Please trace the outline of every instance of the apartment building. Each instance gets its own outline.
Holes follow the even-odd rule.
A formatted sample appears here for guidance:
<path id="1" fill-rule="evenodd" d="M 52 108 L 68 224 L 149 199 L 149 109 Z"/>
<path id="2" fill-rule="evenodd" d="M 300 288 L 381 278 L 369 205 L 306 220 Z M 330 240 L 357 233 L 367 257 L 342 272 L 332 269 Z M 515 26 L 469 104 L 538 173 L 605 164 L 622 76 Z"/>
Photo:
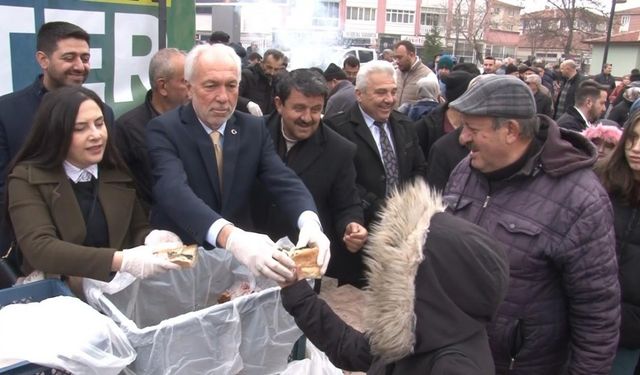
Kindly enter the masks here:
<path id="1" fill-rule="evenodd" d="M 485 56 L 492 56 L 496 58 L 516 57 L 518 44 L 520 39 L 520 28 L 521 24 L 520 17 L 520 13 L 523 7 L 503 1 L 495 0 L 490 3 L 489 14 L 487 15 L 488 21 L 484 35 L 485 47 Z"/>

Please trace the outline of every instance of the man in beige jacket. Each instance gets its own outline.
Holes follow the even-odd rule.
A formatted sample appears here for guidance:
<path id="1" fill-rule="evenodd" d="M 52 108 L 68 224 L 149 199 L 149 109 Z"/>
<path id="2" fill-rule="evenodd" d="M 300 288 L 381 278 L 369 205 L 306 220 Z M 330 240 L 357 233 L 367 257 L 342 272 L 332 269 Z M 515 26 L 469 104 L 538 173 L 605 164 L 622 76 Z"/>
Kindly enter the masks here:
<path id="1" fill-rule="evenodd" d="M 420 79 L 429 75 L 433 75 L 433 78 L 437 80 L 436 76 L 427 66 L 422 63 L 416 55 L 416 50 L 414 45 L 410 41 L 404 40 L 397 43 L 394 48 L 394 59 L 397 66 L 396 73 L 397 81 L 396 108 L 406 103 L 413 104 L 418 98 L 418 87 L 417 83 Z"/>

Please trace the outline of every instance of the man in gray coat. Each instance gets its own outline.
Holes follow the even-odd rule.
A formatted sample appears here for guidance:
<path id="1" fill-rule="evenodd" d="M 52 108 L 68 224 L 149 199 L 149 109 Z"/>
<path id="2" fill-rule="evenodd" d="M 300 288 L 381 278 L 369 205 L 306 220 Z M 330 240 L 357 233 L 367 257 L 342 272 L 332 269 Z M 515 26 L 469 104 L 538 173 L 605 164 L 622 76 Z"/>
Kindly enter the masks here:
<path id="1" fill-rule="evenodd" d="M 452 172 L 444 194 L 449 210 L 454 214 L 483 227 L 504 245 L 510 264 L 510 283 L 508 293 L 488 331 L 497 374 L 562 374 L 609 374 L 617 348 L 620 319 L 620 292 L 618 284 L 612 209 L 606 193 L 591 169 L 597 158 L 596 148 L 579 133 L 562 129 L 548 117 L 536 115 L 534 97 L 524 82 L 514 77 L 495 75 L 478 81 L 449 106 L 463 114 L 463 126 L 459 141 L 470 149 L 470 153 Z"/>
<path id="2" fill-rule="evenodd" d="M 356 99 L 355 86 L 349 81 L 345 72 L 335 64 L 331 63 L 324 72 L 324 77 L 327 82 L 329 93 L 324 114 L 326 116 L 331 116 L 343 111 L 347 111 L 356 104 Z"/>

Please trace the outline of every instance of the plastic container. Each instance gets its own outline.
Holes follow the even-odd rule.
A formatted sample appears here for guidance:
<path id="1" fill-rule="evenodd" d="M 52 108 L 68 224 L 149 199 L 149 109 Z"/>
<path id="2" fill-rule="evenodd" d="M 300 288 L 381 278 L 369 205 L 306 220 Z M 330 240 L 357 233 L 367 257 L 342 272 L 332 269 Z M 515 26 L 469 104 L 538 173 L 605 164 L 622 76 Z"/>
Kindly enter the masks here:
<path id="1" fill-rule="evenodd" d="M 267 279 L 255 279 L 246 268 L 235 260 L 228 251 L 216 249 L 208 251 L 200 248 L 196 265 L 193 269 L 176 270 L 143 280 L 137 280 L 127 274 L 118 274 L 109 284 L 85 280 L 85 294 L 89 303 L 114 320 L 124 332 L 137 353 L 136 359 L 124 372 L 130 374 L 248 374 L 263 375 L 280 373 L 285 369 L 294 343 L 302 334 L 292 317 L 283 309 L 280 297 L 280 288 Z M 225 303 L 217 303 L 218 296 L 239 283 L 249 283 L 257 292 L 235 298 Z"/>
<path id="2" fill-rule="evenodd" d="M 66 284 L 59 280 L 55 279 L 47 279 L 23 285 L 20 285 L 0 290 L 0 309 L 5 306 L 17 303 L 23 303 L 40 302 L 46 299 L 58 296 L 74 296 Z M 50 368 L 43 366 L 31 363 L 27 361 L 21 361 L 5 366 L 0 362 L 0 374 L 24 375 L 37 374 Z"/>

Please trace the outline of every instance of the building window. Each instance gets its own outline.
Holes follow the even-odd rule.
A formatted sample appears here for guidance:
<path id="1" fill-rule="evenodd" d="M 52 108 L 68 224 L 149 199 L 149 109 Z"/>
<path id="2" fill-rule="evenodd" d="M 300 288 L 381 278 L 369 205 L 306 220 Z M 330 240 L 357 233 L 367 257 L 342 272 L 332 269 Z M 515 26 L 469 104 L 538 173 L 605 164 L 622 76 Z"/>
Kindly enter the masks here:
<path id="1" fill-rule="evenodd" d="M 374 8 L 351 7 L 347 7 L 347 12 L 346 19 L 350 20 L 369 21 L 375 21 L 376 17 L 376 9 Z"/>
<path id="2" fill-rule="evenodd" d="M 398 23 L 403 23 L 412 24 L 414 23 L 415 11 L 403 10 L 388 9 L 386 12 L 386 18 L 387 22 Z"/>
<path id="3" fill-rule="evenodd" d="M 427 14 L 423 13 L 421 15 L 421 25 L 428 26 L 438 26 L 442 23 L 440 23 L 440 19 L 441 15 L 440 14 L 436 14 L 428 13 Z"/>
<path id="4" fill-rule="evenodd" d="M 619 31 L 622 32 L 626 32 L 629 30 L 630 20 L 630 16 L 626 15 L 625 15 L 621 17 L 620 27 Z"/>
<path id="5" fill-rule="evenodd" d="M 442 8 L 422 8 L 420 16 L 420 24 L 424 26 L 443 26 L 446 22 L 446 9 Z"/>
<path id="6" fill-rule="evenodd" d="M 498 15 L 500 14 L 500 10 L 502 10 L 498 7 L 494 8 L 493 14 Z"/>
<path id="7" fill-rule="evenodd" d="M 316 7 L 313 18 L 312 22 L 314 26 L 337 27 L 339 22 L 339 3 L 331 2 L 320 2 Z"/>

